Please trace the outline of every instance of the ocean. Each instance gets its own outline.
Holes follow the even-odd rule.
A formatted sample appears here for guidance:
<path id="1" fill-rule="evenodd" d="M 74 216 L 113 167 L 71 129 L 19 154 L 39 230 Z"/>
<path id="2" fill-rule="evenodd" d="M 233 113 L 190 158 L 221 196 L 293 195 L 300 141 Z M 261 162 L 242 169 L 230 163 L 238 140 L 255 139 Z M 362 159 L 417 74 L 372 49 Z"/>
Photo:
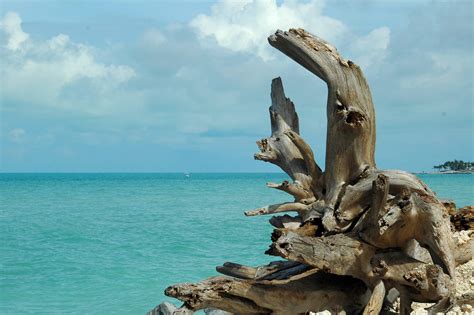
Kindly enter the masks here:
<path id="1" fill-rule="evenodd" d="M 159 173 L 111 174 L 16 174 L 0 173 L 0 314 L 144 314 L 162 301 L 179 302 L 164 296 L 163 291 L 170 284 L 195 281 L 216 275 L 215 266 L 230 261 L 250 265 L 264 264 L 276 259 L 263 254 L 269 245 L 272 228 L 268 222 L 269 217 L 245 217 L 242 211 L 273 203 L 291 201 L 290 196 L 280 191 L 265 188 L 265 182 L 286 180 L 286 174 L 270 173 L 205 173 L 191 174 L 189 179 L 182 174 Z M 465 174 L 461 175 L 419 174 L 421 178 L 442 198 L 454 200 L 459 207 L 474 204 L 474 175 Z"/>

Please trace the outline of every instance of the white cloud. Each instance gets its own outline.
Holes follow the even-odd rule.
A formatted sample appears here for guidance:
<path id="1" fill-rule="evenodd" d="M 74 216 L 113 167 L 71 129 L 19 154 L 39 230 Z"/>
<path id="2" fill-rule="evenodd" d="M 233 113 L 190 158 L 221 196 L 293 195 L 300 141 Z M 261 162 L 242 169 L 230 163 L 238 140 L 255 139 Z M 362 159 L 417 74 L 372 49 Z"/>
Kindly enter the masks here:
<path id="1" fill-rule="evenodd" d="M 8 37 L 8 40 L 6 46 L 7 49 L 15 51 L 20 49 L 23 43 L 29 39 L 29 35 L 22 30 L 21 25 L 22 21 L 20 17 L 17 13 L 13 12 L 8 12 L 5 16 L 0 22 L 0 28 L 5 32 Z"/>
<path id="2" fill-rule="evenodd" d="M 116 90 L 119 85 L 133 78 L 136 74 L 133 68 L 125 65 L 104 64 L 96 60 L 94 47 L 74 42 L 66 35 L 60 34 L 46 41 L 34 41 L 21 29 L 21 19 L 17 13 L 8 13 L 1 21 L 2 29 L 6 36 L 7 43 L 6 48 L 2 52 L 4 63 L 1 73 L 3 83 L 2 90 L 2 96 L 10 100 L 21 101 L 29 103 L 96 113 L 103 110 L 110 110 L 109 100 L 117 98 Z M 75 93 L 68 95 L 68 89 L 80 91 L 80 97 Z M 30 41 L 28 45 L 23 45 L 26 40 Z M 88 101 L 84 102 L 85 97 Z"/>
<path id="3" fill-rule="evenodd" d="M 192 68 L 187 66 L 182 66 L 176 71 L 175 76 L 176 78 L 185 80 L 190 79 L 195 79 L 197 78 L 199 74 Z"/>
<path id="4" fill-rule="evenodd" d="M 352 42 L 351 49 L 356 55 L 355 62 L 364 69 L 371 67 L 377 67 L 386 58 L 387 50 L 389 45 L 390 39 L 390 29 L 387 27 L 382 27 L 373 30 L 365 36 L 357 38 Z"/>
<path id="5" fill-rule="evenodd" d="M 142 40 L 148 45 L 154 46 L 156 47 L 160 46 L 164 43 L 166 39 L 164 35 L 159 30 L 155 29 L 148 29 L 143 35 Z"/>
<path id="6" fill-rule="evenodd" d="M 348 31 L 344 23 L 322 14 L 324 2 L 320 0 L 314 0 L 304 3 L 288 0 L 279 5 L 273 0 L 241 1 L 223 0 L 213 6 L 211 15 L 199 15 L 192 20 L 190 24 L 197 32 L 200 37 L 213 37 L 219 46 L 238 52 L 255 53 L 264 60 L 272 59 L 272 53 L 269 48 L 266 38 L 278 29 L 304 28 L 331 42 L 337 44 L 339 39 Z"/>
<path id="7" fill-rule="evenodd" d="M 423 60 L 422 67 L 422 71 L 418 70 L 407 74 L 400 83 L 400 87 L 407 90 L 415 90 L 442 91 L 451 92 L 454 87 L 461 88 L 465 87 L 467 96 L 470 88 L 472 94 L 472 66 L 474 59 L 470 51 L 450 50 L 448 51 L 431 51 L 425 52 L 420 56 L 419 60 Z M 471 74 L 471 80 L 459 80 L 459 78 L 468 78 Z"/>

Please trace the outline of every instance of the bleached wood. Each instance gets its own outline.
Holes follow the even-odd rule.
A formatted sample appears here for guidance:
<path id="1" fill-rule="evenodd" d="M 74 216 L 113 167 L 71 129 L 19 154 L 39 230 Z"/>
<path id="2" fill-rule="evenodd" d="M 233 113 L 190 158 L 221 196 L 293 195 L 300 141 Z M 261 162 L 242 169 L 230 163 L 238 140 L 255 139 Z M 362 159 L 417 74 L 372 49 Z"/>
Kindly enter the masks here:
<path id="1" fill-rule="evenodd" d="M 439 201 L 434 192 L 413 174 L 396 170 L 377 170 L 374 157 L 376 135 L 375 124 L 375 112 L 369 87 L 360 68 L 352 62 L 342 58 L 334 47 L 325 41 L 301 29 L 291 29 L 286 32 L 278 31 L 268 39 L 270 44 L 326 82 L 328 87 L 326 155 L 324 172 L 316 163 L 313 151 L 301 135 L 298 116 L 293 102 L 285 95 L 281 78 L 272 80 L 270 113 L 271 136 L 256 142 L 261 151 L 255 154 L 255 159 L 275 164 L 288 174 L 291 180 L 280 183 L 268 183 L 267 187 L 280 190 L 292 196 L 294 200 L 262 207 L 244 213 L 248 216 L 296 212 L 296 217 L 285 215 L 272 217 L 269 222 L 277 228 L 272 235 L 272 245 L 266 253 L 284 258 L 286 262 L 274 262 L 265 266 L 253 267 L 232 263 L 217 267 L 217 271 L 232 277 L 215 277 L 193 284 L 178 284 L 167 289 L 166 294 L 184 301 L 184 307 L 195 310 L 210 307 L 226 310 L 238 314 L 270 313 L 275 314 L 295 314 L 328 309 L 337 312 L 343 310 L 349 313 L 377 314 L 381 309 L 384 298 L 393 287 L 401 293 L 401 313 L 410 313 L 412 301 L 436 303 L 431 311 L 446 311 L 452 304 L 454 290 L 452 280 L 455 264 L 470 258 L 473 254 L 459 247 L 455 255 L 447 206 L 452 208 L 451 203 Z M 472 209 L 468 209 L 465 216 L 452 219 L 456 227 L 472 227 Z"/>
<path id="2" fill-rule="evenodd" d="M 276 78 L 272 80 L 271 91 L 271 99 L 272 103 L 269 109 L 271 121 L 271 137 L 256 142 L 261 152 L 254 154 L 255 159 L 272 163 L 280 167 L 283 171 L 287 173 L 294 182 L 288 189 L 281 189 L 295 196 L 295 201 L 299 201 L 302 199 L 311 199 L 314 195 L 311 189 L 313 178 L 314 168 L 319 168 L 315 163 L 313 153 L 304 152 L 302 153 L 287 134 L 299 135 L 299 126 L 298 117 L 293 103 L 285 95 L 282 82 L 280 78 Z M 305 161 L 303 154 L 307 156 L 313 156 L 312 161 Z M 309 170 L 308 165 L 315 165 Z M 311 150 L 307 145 L 307 149 Z"/>
<path id="3" fill-rule="evenodd" d="M 263 281 L 245 280 L 223 277 L 214 277 L 195 284 L 186 283 L 174 285 L 166 289 L 165 294 L 182 300 L 187 308 L 195 310 L 211 307 L 238 314 L 278 314 L 283 315 L 302 314 L 311 310 L 316 311 L 330 310 L 334 312 L 339 311 L 344 311 L 348 314 L 359 313 L 367 302 L 368 297 L 367 290 L 363 283 L 352 278 L 330 275 L 323 273 L 313 273 L 302 278 L 291 281 Z"/>
<path id="4" fill-rule="evenodd" d="M 375 114 L 370 91 L 367 83 L 360 68 L 350 61 L 344 60 L 333 46 L 321 39 L 301 29 L 291 29 L 287 32 L 279 31 L 268 38 L 270 44 L 294 60 L 326 82 L 328 87 L 327 111 L 326 168 L 324 174 L 327 206 L 334 208 L 340 191 L 344 185 L 355 180 L 366 170 L 375 169 L 374 153 L 375 149 Z"/>
<path id="5" fill-rule="evenodd" d="M 308 209 L 308 205 L 298 202 L 289 202 L 285 203 L 277 204 L 263 207 L 252 210 L 246 211 L 244 212 L 246 216 L 254 216 L 259 215 L 272 214 L 284 212 L 289 212 L 293 211 L 298 212 L 306 212 Z"/>
<path id="6" fill-rule="evenodd" d="M 375 285 L 370 298 L 364 310 L 363 315 L 379 315 L 383 305 L 384 299 L 386 292 L 384 283 L 382 280 L 378 280 L 378 281 Z"/>
<path id="7" fill-rule="evenodd" d="M 343 234 L 337 234 L 326 237 L 313 237 L 303 236 L 293 232 L 289 232 L 280 236 L 272 245 L 272 254 L 293 261 L 297 261 L 330 273 L 338 275 L 348 275 L 364 281 L 374 292 L 374 303 L 368 311 L 376 310 L 382 289 L 377 287 L 382 280 L 389 288 L 393 287 L 404 290 L 409 288 L 409 294 L 410 300 L 420 302 L 437 302 L 440 311 L 447 301 L 451 300 L 454 293 L 453 283 L 449 275 L 445 274 L 440 266 L 427 264 L 412 258 L 400 251 L 378 251 L 376 247 Z"/>

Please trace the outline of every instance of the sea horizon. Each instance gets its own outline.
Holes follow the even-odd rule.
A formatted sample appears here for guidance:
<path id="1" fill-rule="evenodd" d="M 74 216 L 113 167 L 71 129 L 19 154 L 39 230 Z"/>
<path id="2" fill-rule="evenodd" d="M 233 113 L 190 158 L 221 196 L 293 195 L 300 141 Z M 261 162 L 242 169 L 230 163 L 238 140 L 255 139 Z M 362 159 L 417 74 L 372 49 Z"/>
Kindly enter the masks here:
<path id="1" fill-rule="evenodd" d="M 279 171 L 0 171 L 0 174 L 192 174 L 258 174 L 278 174 L 287 175 L 283 172 Z M 442 175 L 461 174 L 465 174 L 469 175 L 474 174 L 473 172 L 462 172 L 448 171 L 444 172 L 428 171 L 404 171 L 412 174 L 430 174 L 435 175 L 439 174 Z M 395 168 L 391 169 L 385 169 L 388 170 L 395 170 Z"/>

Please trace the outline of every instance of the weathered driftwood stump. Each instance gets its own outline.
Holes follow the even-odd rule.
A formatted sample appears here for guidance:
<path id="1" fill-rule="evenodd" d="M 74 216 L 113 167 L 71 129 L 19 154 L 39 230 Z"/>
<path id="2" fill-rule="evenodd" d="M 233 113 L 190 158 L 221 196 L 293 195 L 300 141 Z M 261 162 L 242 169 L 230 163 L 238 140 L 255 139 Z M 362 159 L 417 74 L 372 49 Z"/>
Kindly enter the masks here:
<path id="1" fill-rule="evenodd" d="M 377 169 L 374 158 L 376 133 L 374 108 L 369 87 L 360 68 L 352 62 L 344 60 L 333 46 L 301 29 L 292 29 L 287 32 L 279 31 L 269 37 L 269 43 L 326 82 L 328 87 L 327 116 L 326 167 L 324 171 L 316 164 L 313 151 L 300 135 L 298 117 L 293 103 L 285 95 L 280 78 L 273 79 L 271 90 L 271 136 L 257 142 L 261 152 L 255 154 L 255 159 L 275 164 L 288 174 L 293 182 L 269 183 L 268 187 L 282 190 L 293 196 L 294 200 L 286 203 L 271 205 L 245 212 L 247 216 L 295 212 L 295 216 L 273 216 L 269 222 L 277 228 L 272 235 L 273 243 L 267 253 L 287 259 L 255 268 L 232 263 L 217 267 L 217 271 L 228 276 L 214 277 L 195 284 L 186 283 L 174 285 L 166 289 L 165 294 L 184 301 L 183 309 L 195 310 L 211 307 L 239 314 L 297 314 L 313 311 L 329 310 L 335 312 L 379 314 L 387 294 L 394 287 L 400 294 L 402 314 L 410 313 L 412 301 L 434 302 L 433 311 L 447 310 L 453 302 L 453 277 L 455 264 L 449 218 L 445 208 L 432 191 L 414 175 L 401 171 Z M 429 258 L 416 257 L 414 248 L 421 245 L 429 251 Z"/>

